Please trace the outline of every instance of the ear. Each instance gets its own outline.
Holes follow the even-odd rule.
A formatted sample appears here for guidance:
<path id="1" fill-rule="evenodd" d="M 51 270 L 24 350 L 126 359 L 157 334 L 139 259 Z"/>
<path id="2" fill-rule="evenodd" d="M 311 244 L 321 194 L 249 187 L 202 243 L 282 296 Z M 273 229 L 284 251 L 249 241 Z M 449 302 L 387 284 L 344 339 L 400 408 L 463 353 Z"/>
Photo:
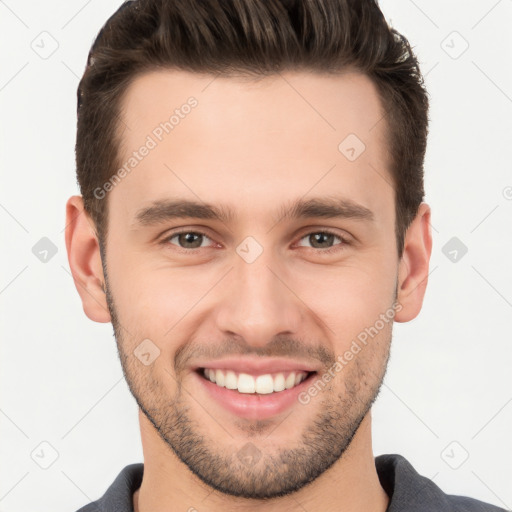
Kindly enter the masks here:
<path id="1" fill-rule="evenodd" d="M 431 227 L 430 223 L 431 211 L 429 205 L 425 203 L 421 203 L 416 216 L 407 230 L 404 243 L 404 250 L 399 264 L 398 279 L 397 302 L 403 307 L 395 314 L 395 322 L 406 322 L 415 318 L 420 313 L 428 280 L 429 267 L 432 245 Z"/>
<path id="2" fill-rule="evenodd" d="M 104 278 L 98 239 L 94 228 L 94 224 L 88 213 L 84 209 L 82 196 L 71 196 L 67 202 L 66 207 L 66 219 L 65 238 L 68 260 L 75 285 L 82 301 L 84 311 L 88 318 L 94 321 L 104 323 L 111 321 L 110 315 L 106 301 L 106 297 L 103 288 Z"/>

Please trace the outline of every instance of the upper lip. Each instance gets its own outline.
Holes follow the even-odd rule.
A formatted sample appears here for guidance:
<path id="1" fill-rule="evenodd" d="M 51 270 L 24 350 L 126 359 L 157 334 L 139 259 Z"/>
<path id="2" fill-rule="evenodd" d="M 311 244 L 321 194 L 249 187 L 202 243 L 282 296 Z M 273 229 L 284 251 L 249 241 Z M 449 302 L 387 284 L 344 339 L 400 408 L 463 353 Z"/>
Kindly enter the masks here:
<path id="1" fill-rule="evenodd" d="M 222 369 L 231 370 L 238 373 L 259 374 L 276 373 L 284 371 L 300 371 L 313 372 L 318 371 L 319 367 L 311 363 L 295 360 L 279 358 L 261 358 L 233 357 L 228 358 L 198 362 L 194 365 L 196 370 L 201 368 Z"/>

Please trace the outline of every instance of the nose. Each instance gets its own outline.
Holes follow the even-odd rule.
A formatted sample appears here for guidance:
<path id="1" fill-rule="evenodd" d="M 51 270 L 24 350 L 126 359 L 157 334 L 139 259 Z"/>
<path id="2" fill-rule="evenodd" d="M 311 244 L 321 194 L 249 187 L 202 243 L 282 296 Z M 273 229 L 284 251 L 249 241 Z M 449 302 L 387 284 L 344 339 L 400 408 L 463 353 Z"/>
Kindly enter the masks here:
<path id="1" fill-rule="evenodd" d="M 280 266 L 275 258 L 264 251 L 253 263 L 248 263 L 237 256 L 234 260 L 234 268 L 226 277 L 224 281 L 224 291 L 223 298 L 218 305 L 216 319 L 218 329 L 228 335 L 236 335 L 242 337 L 249 346 L 260 347 L 264 346 L 276 335 L 296 335 L 301 332 L 301 323 L 304 318 L 304 305 L 293 291 L 293 285 L 287 282 L 287 272 Z"/>

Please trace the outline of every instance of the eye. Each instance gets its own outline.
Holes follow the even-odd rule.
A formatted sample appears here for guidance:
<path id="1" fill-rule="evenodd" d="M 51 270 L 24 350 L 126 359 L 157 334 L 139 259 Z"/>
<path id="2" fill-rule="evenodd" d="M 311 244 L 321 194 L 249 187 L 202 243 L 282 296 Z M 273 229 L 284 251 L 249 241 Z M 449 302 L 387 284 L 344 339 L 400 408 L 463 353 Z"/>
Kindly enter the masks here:
<path id="1" fill-rule="evenodd" d="M 329 230 L 324 230 L 318 231 L 311 232 L 302 237 L 301 240 L 307 239 L 312 245 L 312 249 L 318 249 L 324 253 L 328 253 L 340 250 L 342 250 L 344 245 L 349 245 L 348 240 L 333 232 Z M 335 238 L 342 242 L 333 246 L 331 244 Z M 299 244 L 300 247 L 304 245 Z"/>
<path id="2" fill-rule="evenodd" d="M 163 244 L 171 243 L 174 245 L 178 245 L 178 247 L 182 249 L 195 249 L 203 247 L 202 243 L 206 237 L 208 240 L 209 238 L 205 233 L 193 231 L 185 231 L 187 230 L 175 233 L 168 237 L 162 240 Z M 170 242 L 177 237 L 178 244 Z"/>
<path id="3" fill-rule="evenodd" d="M 301 241 L 305 239 L 309 240 L 312 249 L 318 249 L 319 252 L 326 253 L 342 250 L 345 246 L 351 243 L 343 237 L 329 230 L 322 230 L 320 231 L 312 231 L 300 238 Z M 208 235 L 199 231 L 183 230 L 172 234 L 161 241 L 162 245 L 172 244 L 185 251 L 190 250 L 203 248 L 209 246 L 202 243 L 207 239 L 211 240 Z M 341 242 L 332 246 L 333 239 L 337 239 Z M 171 241 L 175 238 L 177 243 Z M 298 246 L 305 247 L 299 243 Z"/>

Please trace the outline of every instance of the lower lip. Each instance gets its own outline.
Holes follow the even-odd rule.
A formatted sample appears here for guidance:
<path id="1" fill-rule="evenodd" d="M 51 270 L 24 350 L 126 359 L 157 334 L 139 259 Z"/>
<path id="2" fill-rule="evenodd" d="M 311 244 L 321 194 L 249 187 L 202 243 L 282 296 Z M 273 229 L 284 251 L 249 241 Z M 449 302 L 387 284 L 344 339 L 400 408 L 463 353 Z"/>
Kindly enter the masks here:
<path id="1" fill-rule="evenodd" d="M 284 412 L 294 404 L 298 402 L 298 395 L 310 385 L 310 381 L 314 374 L 309 375 L 306 379 L 296 386 L 292 388 L 277 392 L 266 394 L 255 394 L 241 393 L 237 391 L 218 386 L 207 379 L 201 376 L 198 372 L 194 372 L 197 378 L 208 394 L 219 404 L 232 413 L 240 417 L 254 420 L 267 419 Z"/>

